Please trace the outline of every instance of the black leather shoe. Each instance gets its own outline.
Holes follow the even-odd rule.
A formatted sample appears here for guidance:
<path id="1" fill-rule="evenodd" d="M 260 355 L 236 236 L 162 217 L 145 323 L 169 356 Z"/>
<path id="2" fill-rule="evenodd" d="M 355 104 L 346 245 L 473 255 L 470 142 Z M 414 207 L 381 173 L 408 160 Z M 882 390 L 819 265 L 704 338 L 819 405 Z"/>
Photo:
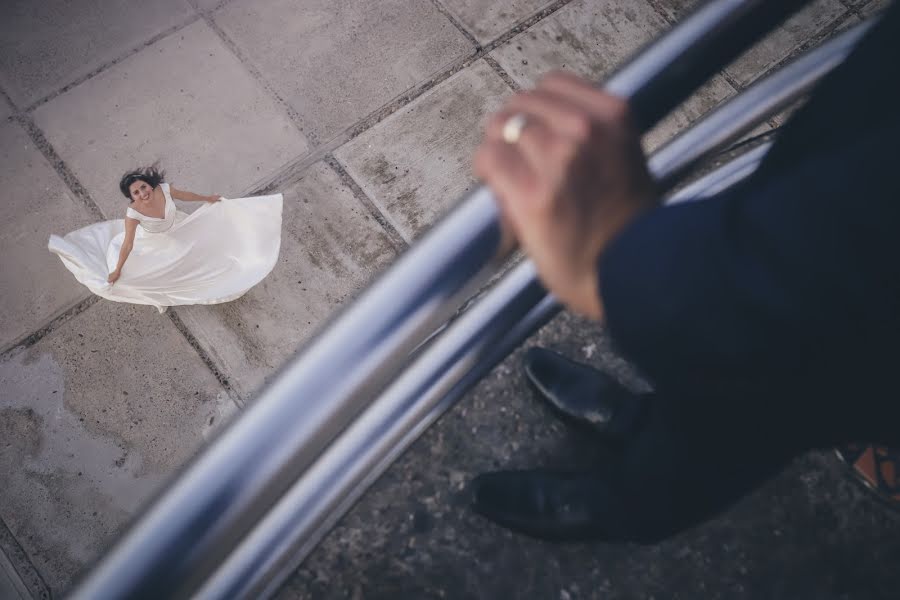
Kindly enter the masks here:
<path id="1" fill-rule="evenodd" d="M 571 360 L 553 351 L 538 347 L 532 347 L 526 351 L 523 364 L 527 379 L 554 411 L 575 424 L 599 432 L 612 439 L 623 439 L 632 433 L 647 401 L 646 396 L 632 393 L 605 374 L 593 368 Z"/>
<path id="2" fill-rule="evenodd" d="M 610 523 L 600 522 L 619 510 L 603 510 L 611 507 L 609 493 L 592 474 L 585 472 L 566 472 L 535 469 L 522 471 L 502 471 L 478 475 L 470 484 L 473 510 L 483 516 L 508 529 L 536 538 L 554 541 L 577 541 L 603 539 L 620 542 L 622 534 L 610 530 Z"/>

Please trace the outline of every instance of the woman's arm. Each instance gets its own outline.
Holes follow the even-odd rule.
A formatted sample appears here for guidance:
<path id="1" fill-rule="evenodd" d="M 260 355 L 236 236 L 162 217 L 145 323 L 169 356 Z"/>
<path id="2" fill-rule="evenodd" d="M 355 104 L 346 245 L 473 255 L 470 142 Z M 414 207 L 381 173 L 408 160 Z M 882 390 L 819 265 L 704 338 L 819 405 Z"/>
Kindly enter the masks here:
<path id="1" fill-rule="evenodd" d="M 171 185 L 169 187 L 171 196 L 175 199 L 186 201 L 216 202 L 220 200 L 221 196 L 217 194 L 207 196 L 196 194 L 192 192 L 177 189 Z"/>
<path id="2" fill-rule="evenodd" d="M 139 221 L 129 217 L 125 217 L 125 238 L 122 245 L 117 265 L 114 271 L 108 276 L 108 282 L 112 284 L 116 282 L 121 277 L 121 270 L 126 260 L 132 249 L 136 231 Z"/>

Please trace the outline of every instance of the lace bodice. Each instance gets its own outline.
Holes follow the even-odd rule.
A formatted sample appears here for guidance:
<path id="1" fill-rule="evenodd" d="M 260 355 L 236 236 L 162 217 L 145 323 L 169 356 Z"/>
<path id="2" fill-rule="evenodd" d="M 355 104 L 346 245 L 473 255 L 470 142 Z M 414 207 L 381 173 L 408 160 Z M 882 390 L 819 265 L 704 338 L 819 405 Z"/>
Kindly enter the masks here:
<path id="1" fill-rule="evenodd" d="M 164 194 L 165 200 L 164 217 L 160 218 L 152 217 L 145 215 L 130 207 L 126 208 L 126 216 L 140 221 L 140 226 L 146 231 L 150 233 L 159 233 L 164 232 L 170 229 L 175 221 L 176 215 L 176 207 L 170 193 L 169 184 L 165 183 L 159 183 Z"/>

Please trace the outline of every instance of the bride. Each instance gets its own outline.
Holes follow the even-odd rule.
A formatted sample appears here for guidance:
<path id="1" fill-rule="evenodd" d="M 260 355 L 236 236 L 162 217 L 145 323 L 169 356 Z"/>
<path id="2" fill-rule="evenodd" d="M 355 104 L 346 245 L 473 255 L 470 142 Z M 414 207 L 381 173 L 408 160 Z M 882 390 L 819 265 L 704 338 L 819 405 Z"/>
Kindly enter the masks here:
<path id="1" fill-rule="evenodd" d="M 62 236 L 51 235 L 48 246 L 79 281 L 94 293 L 113 301 L 152 305 L 162 313 L 168 306 L 190 304 L 214 304 L 236 299 L 262 280 L 274 267 L 279 255 L 283 194 L 233 199 L 226 199 L 217 195 L 205 196 L 177 189 L 164 181 L 164 173 L 154 166 L 125 173 L 120 182 L 120 190 L 130 201 L 124 218 L 96 223 Z M 190 214 L 180 212 L 172 199 L 207 203 Z"/>

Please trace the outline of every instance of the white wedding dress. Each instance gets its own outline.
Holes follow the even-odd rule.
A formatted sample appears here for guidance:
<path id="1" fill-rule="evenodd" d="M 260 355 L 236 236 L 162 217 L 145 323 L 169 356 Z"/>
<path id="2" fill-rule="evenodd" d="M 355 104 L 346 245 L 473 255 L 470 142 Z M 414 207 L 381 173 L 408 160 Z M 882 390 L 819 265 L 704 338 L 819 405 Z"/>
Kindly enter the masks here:
<path id="1" fill-rule="evenodd" d="M 140 221 L 132 250 L 122 268 L 120 277 L 113 285 L 107 282 L 108 275 L 115 269 L 124 237 L 124 219 L 118 219 L 96 223 L 62 236 L 51 235 L 48 246 L 79 281 L 94 293 L 109 300 L 156 306 L 162 313 L 168 306 L 192 304 L 214 304 L 236 299 L 262 280 L 275 267 L 280 247 L 283 194 L 231 199 L 205 204 L 190 215 L 179 211 L 172 200 L 168 184 L 160 183 L 165 196 L 165 216 L 161 218 L 148 217 L 129 207 L 125 214 Z"/>

